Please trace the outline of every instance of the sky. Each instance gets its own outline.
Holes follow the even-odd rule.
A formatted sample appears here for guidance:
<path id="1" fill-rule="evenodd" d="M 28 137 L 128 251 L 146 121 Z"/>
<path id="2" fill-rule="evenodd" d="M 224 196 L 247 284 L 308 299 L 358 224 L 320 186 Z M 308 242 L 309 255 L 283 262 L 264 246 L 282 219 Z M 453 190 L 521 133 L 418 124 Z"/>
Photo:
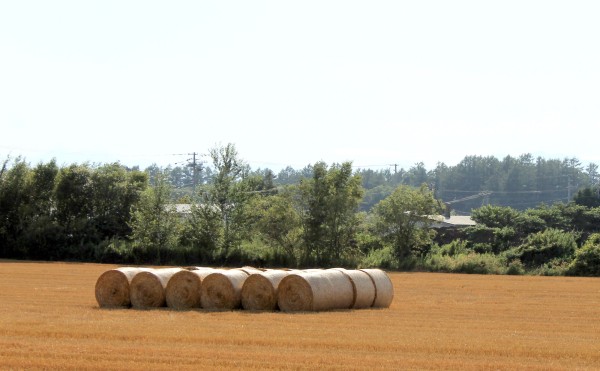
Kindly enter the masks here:
<path id="1" fill-rule="evenodd" d="M 348 1 L 124 1 L 0 1 L 0 158 L 21 156 L 34 165 L 55 158 L 59 164 L 119 162 L 127 166 L 176 165 L 186 161 L 194 151 L 200 160 L 209 162 L 208 150 L 233 142 L 240 157 L 253 168 L 301 168 L 321 160 L 329 164 L 351 161 L 356 168 L 389 168 L 395 164 L 406 169 L 421 161 L 431 170 L 439 161 L 453 167 L 466 156 L 517 156 L 528 153 L 548 159 L 577 157 L 583 164 L 600 162 L 598 139 L 600 119 L 600 1 L 512 1 Z"/>

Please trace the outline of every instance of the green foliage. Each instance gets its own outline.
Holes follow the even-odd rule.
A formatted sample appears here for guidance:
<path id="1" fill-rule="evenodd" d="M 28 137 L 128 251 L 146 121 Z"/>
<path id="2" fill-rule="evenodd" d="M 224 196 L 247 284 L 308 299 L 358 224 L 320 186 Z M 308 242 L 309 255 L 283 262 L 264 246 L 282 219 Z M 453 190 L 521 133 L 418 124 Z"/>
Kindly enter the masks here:
<path id="1" fill-rule="evenodd" d="M 155 187 L 149 188 L 142 193 L 140 200 L 134 209 L 131 225 L 132 231 L 132 238 L 135 243 L 136 251 L 134 251 L 138 258 L 145 259 L 150 257 L 149 255 L 154 254 L 152 261 L 156 264 L 163 264 L 167 261 L 165 256 L 170 250 L 174 250 L 177 246 L 179 229 L 180 227 L 178 217 L 174 208 L 169 206 L 171 187 L 163 177 L 158 177 Z"/>
<path id="2" fill-rule="evenodd" d="M 249 223 L 247 211 L 247 203 L 253 197 L 252 180 L 248 179 L 249 167 L 239 156 L 234 145 L 230 143 L 225 146 L 214 147 L 209 152 L 213 163 L 214 173 L 209 184 L 202 190 L 207 196 L 204 200 L 205 205 L 212 207 L 216 206 L 220 212 L 223 223 L 221 247 L 224 251 L 224 257 L 228 256 L 228 250 L 237 248 L 248 235 L 248 229 Z"/>
<path id="3" fill-rule="evenodd" d="M 252 203 L 250 209 L 253 210 L 254 228 L 268 245 L 272 246 L 282 254 L 288 255 L 290 261 L 294 261 L 294 266 L 300 257 L 302 240 L 302 222 L 301 217 L 297 210 L 294 208 L 292 191 L 288 189 L 281 193 L 268 197 L 263 197 L 255 199 Z"/>
<path id="4" fill-rule="evenodd" d="M 131 210 L 133 206 L 137 204 L 140 199 L 142 191 L 147 188 L 147 174 L 137 171 L 128 171 L 121 165 L 116 163 L 104 165 L 94 170 L 91 175 L 91 214 L 94 226 L 97 230 L 102 239 L 115 237 L 124 238 L 130 235 L 131 230 L 128 224 L 131 218 Z"/>
<path id="5" fill-rule="evenodd" d="M 393 247 L 394 255 L 399 263 L 415 255 L 421 255 L 432 243 L 432 231 L 428 228 L 432 221 L 426 216 L 435 214 L 439 211 L 437 203 L 427 186 L 423 185 L 417 189 L 407 186 L 400 186 L 388 197 L 375 206 L 374 213 L 377 219 L 376 224 L 376 231 L 379 237 Z"/>
<path id="6" fill-rule="evenodd" d="M 590 164 L 585 171 L 576 159 L 546 160 L 526 154 L 516 158 L 508 156 L 501 160 L 490 157 L 468 156 L 456 166 L 438 165 L 430 172 L 419 162 L 406 171 L 395 167 L 377 171 L 366 169 L 353 171 L 351 163 L 329 166 L 322 162 L 297 170 L 287 167 L 276 176 L 268 169 L 253 171 L 240 159 L 234 146 L 230 144 L 210 150 L 212 165 L 196 173 L 189 167 L 170 167 L 162 169 L 155 165 L 142 172 L 125 168 L 117 163 L 104 165 L 74 164 L 59 169 L 54 160 L 31 167 L 21 158 L 5 160 L 0 169 L 0 258 L 100 261 L 118 263 L 196 264 L 247 264 L 271 266 L 377 266 L 388 269 L 426 269 L 457 272 L 555 275 L 559 274 L 598 275 L 598 238 L 595 234 L 600 233 L 600 208 L 596 201 L 598 174 L 596 165 Z M 426 182 L 443 201 L 456 200 L 489 191 L 491 195 L 452 203 L 454 209 L 472 213 L 478 226 L 434 234 L 425 215 L 438 214 L 440 202 L 427 187 L 411 188 Z M 176 198 L 193 205 L 191 214 L 177 215 L 170 206 Z M 553 203 L 558 199 L 566 199 L 569 181 L 583 186 L 571 203 Z M 484 202 L 504 206 L 480 206 Z M 191 189 L 197 178 L 199 187 Z"/>
<path id="7" fill-rule="evenodd" d="M 521 238 L 529 234 L 539 232 L 544 230 L 548 227 L 546 223 L 541 217 L 530 212 L 535 209 L 529 209 L 521 212 L 513 222 L 514 228 L 517 235 Z"/>
<path id="8" fill-rule="evenodd" d="M 510 248 L 511 246 L 520 244 L 519 240 L 515 237 L 515 233 L 514 229 L 510 227 L 497 228 L 492 228 L 481 225 L 477 225 L 464 229 L 465 240 L 469 241 L 469 245 L 473 251 L 481 253 L 493 253 L 497 254 Z"/>
<path id="9" fill-rule="evenodd" d="M 582 206 L 590 208 L 595 208 L 600 207 L 600 186 L 593 187 L 589 186 L 579 190 L 575 196 L 573 200 L 576 204 Z"/>
<path id="10" fill-rule="evenodd" d="M 184 220 L 179 242 L 183 246 L 189 247 L 194 253 L 194 257 L 193 261 L 199 264 L 212 262 L 222 245 L 224 229 L 222 215 L 217 206 L 208 202 L 204 202 L 199 204 L 192 204 L 190 214 Z"/>
<path id="11" fill-rule="evenodd" d="M 314 165 L 312 177 L 303 179 L 298 188 L 298 205 L 303 227 L 303 239 L 305 247 L 301 260 L 303 264 L 329 265 L 343 260 L 346 252 L 354 238 L 358 225 L 357 211 L 363 192 L 360 176 L 353 174 L 351 163 L 347 162 L 340 165 L 335 164 L 328 169 L 327 165 L 323 162 L 319 162 Z"/>
<path id="12" fill-rule="evenodd" d="M 128 264 L 137 263 L 134 258 L 133 251 L 133 244 L 128 241 L 114 238 L 112 239 L 103 241 L 96 246 L 94 256 L 94 260 L 101 263 L 124 264 Z"/>
<path id="13" fill-rule="evenodd" d="M 360 268 L 371 268 L 394 269 L 399 269 L 400 267 L 399 263 L 394 255 L 393 250 L 390 246 L 386 246 L 381 248 L 371 250 L 362 260 L 359 265 Z M 404 264 L 411 267 L 414 266 L 414 260 L 411 260 L 408 264 Z"/>
<path id="14" fill-rule="evenodd" d="M 387 197 L 393 192 L 395 188 L 389 185 L 380 185 L 373 188 L 367 189 L 364 196 L 360 206 L 360 209 L 364 211 L 368 211 L 372 209 L 375 205 Z"/>
<path id="15" fill-rule="evenodd" d="M 562 276 L 567 274 L 569 267 L 569 259 L 557 258 L 549 261 L 531 270 L 530 269 L 530 273 L 534 275 L 549 276 Z"/>
<path id="16" fill-rule="evenodd" d="M 30 170 L 25 162 L 18 157 L 14 162 L 11 168 L 7 168 L 10 158 L 7 158 L 3 164 L 0 174 L 0 243 L 3 256 L 18 256 L 27 252 L 22 251 L 26 248 L 20 241 L 21 235 L 26 227 L 27 219 L 26 210 L 31 201 L 27 191 L 27 186 Z"/>
<path id="17" fill-rule="evenodd" d="M 505 273 L 508 275 L 522 275 L 526 273 L 525 267 L 521 261 L 517 259 L 515 260 L 514 260 L 509 263 Z"/>
<path id="18" fill-rule="evenodd" d="M 575 233 L 562 231 L 557 229 L 549 229 L 528 236 L 522 245 L 511 250 L 506 253 L 508 260 L 519 259 L 526 267 L 538 267 L 550 263 L 552 266 L 561 265 L 563 261 L 569 261 L 572 257 L 577 247 L 576 239 L 577 237 Z"/>
<path id="19" fill-rule="evenodd" d="M 582 247 L 576 251 L 575 257 L 569 266 L 567 273 L 571 275 L 586 276 L 600 276 L 600 233 L 597 233 L 590 236 Z"/>
<path id="20" fill-rule="evenodd" d="M 454 256 L 450 255 L 429 255 L 424 262 L 424 267 L 432 271 L 456 273 L 483 274 L 501 274 L 505 272 L 504 263 L 502 258 L 496 255 L 488 254 L 467 253 L 465 254 L 459 254 Z"/>
<path id="21" fill-rule="evenodd" d="M 514 221 L 519 215 L 518 211 L 510 207 L 495 206 L 487 205 L 474 210 L 472 212 L 471 218 L 478 223 L 490 228 L 501 228 L 514 225 Z"/>

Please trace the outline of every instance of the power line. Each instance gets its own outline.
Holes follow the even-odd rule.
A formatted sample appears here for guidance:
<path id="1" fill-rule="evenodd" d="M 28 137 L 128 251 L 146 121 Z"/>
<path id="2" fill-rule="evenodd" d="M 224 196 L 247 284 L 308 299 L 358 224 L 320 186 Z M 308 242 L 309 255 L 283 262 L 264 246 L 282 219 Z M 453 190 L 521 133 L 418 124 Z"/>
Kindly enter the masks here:
<path id="1" fill-rule="evenodd" d="M 203 161 L 199 161 L 197 157 L 201 154 L 194 152 L 189 153 L 177 154 L 173 154 L 173 156 L 193 156 L 180 163 L 188 162 L 187 166 L 192 168 L 192 182 L 194 194 L 198 183 L 198 176 L 202 169 Z M 179 163 L 174 163 L 177 164 Z"/>

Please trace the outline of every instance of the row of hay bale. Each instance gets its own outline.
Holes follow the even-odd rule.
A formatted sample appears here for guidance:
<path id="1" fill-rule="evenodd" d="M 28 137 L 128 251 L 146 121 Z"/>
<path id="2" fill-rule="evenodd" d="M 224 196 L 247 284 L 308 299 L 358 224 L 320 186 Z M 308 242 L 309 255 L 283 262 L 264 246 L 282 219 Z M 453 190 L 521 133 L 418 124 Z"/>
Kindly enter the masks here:
<path id="1" fill-rule="evenodd" d="M 271 269 L 261 270 L 250 267 L 227 269 L 218 269 L 206 267 L 168 268 L 157 269 L 132 267 L 124 267 L 106 271 L 98 278 L 95 288 L 95 296 L 100 307 L 124 307 L 145 308 L 168 307 L 174 309 L 184 309 L 201 308 L 208 310 L 232 310 L 241 308 L 251 310 L 314 311 L 342 309 L 380 308 L 388 308 L 393 300 L 393 285 L 385 272 L 378 269 L 347 270 L 342 268 L 326 269 L 293 270 Z"/>

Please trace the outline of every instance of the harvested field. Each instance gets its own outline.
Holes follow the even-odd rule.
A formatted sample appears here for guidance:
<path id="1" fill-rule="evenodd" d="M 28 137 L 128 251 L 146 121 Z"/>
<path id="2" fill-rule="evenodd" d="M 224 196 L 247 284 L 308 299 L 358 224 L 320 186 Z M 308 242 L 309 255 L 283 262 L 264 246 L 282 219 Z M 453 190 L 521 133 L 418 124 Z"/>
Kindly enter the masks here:
<path id="1" fill-rule="evenodd" d="M 227 312 L 122 309 L 100 309 L 95 299 L 94 286 L 99 275 L 116 266 L 91 264 L 2 262 L 0 266 L 0 369 L 94 369 L 98 370 L 232 368 L 257 369 L 496 369 L 504 370 L 527 369 L 535 370 L 600 369 L 600 278 L 584 278 L 460 275 L 456 274 L 390 273 L 395 291 L 390 309 L 345 310 L 330 312 L 300 313 L 234 311 Z"/>

